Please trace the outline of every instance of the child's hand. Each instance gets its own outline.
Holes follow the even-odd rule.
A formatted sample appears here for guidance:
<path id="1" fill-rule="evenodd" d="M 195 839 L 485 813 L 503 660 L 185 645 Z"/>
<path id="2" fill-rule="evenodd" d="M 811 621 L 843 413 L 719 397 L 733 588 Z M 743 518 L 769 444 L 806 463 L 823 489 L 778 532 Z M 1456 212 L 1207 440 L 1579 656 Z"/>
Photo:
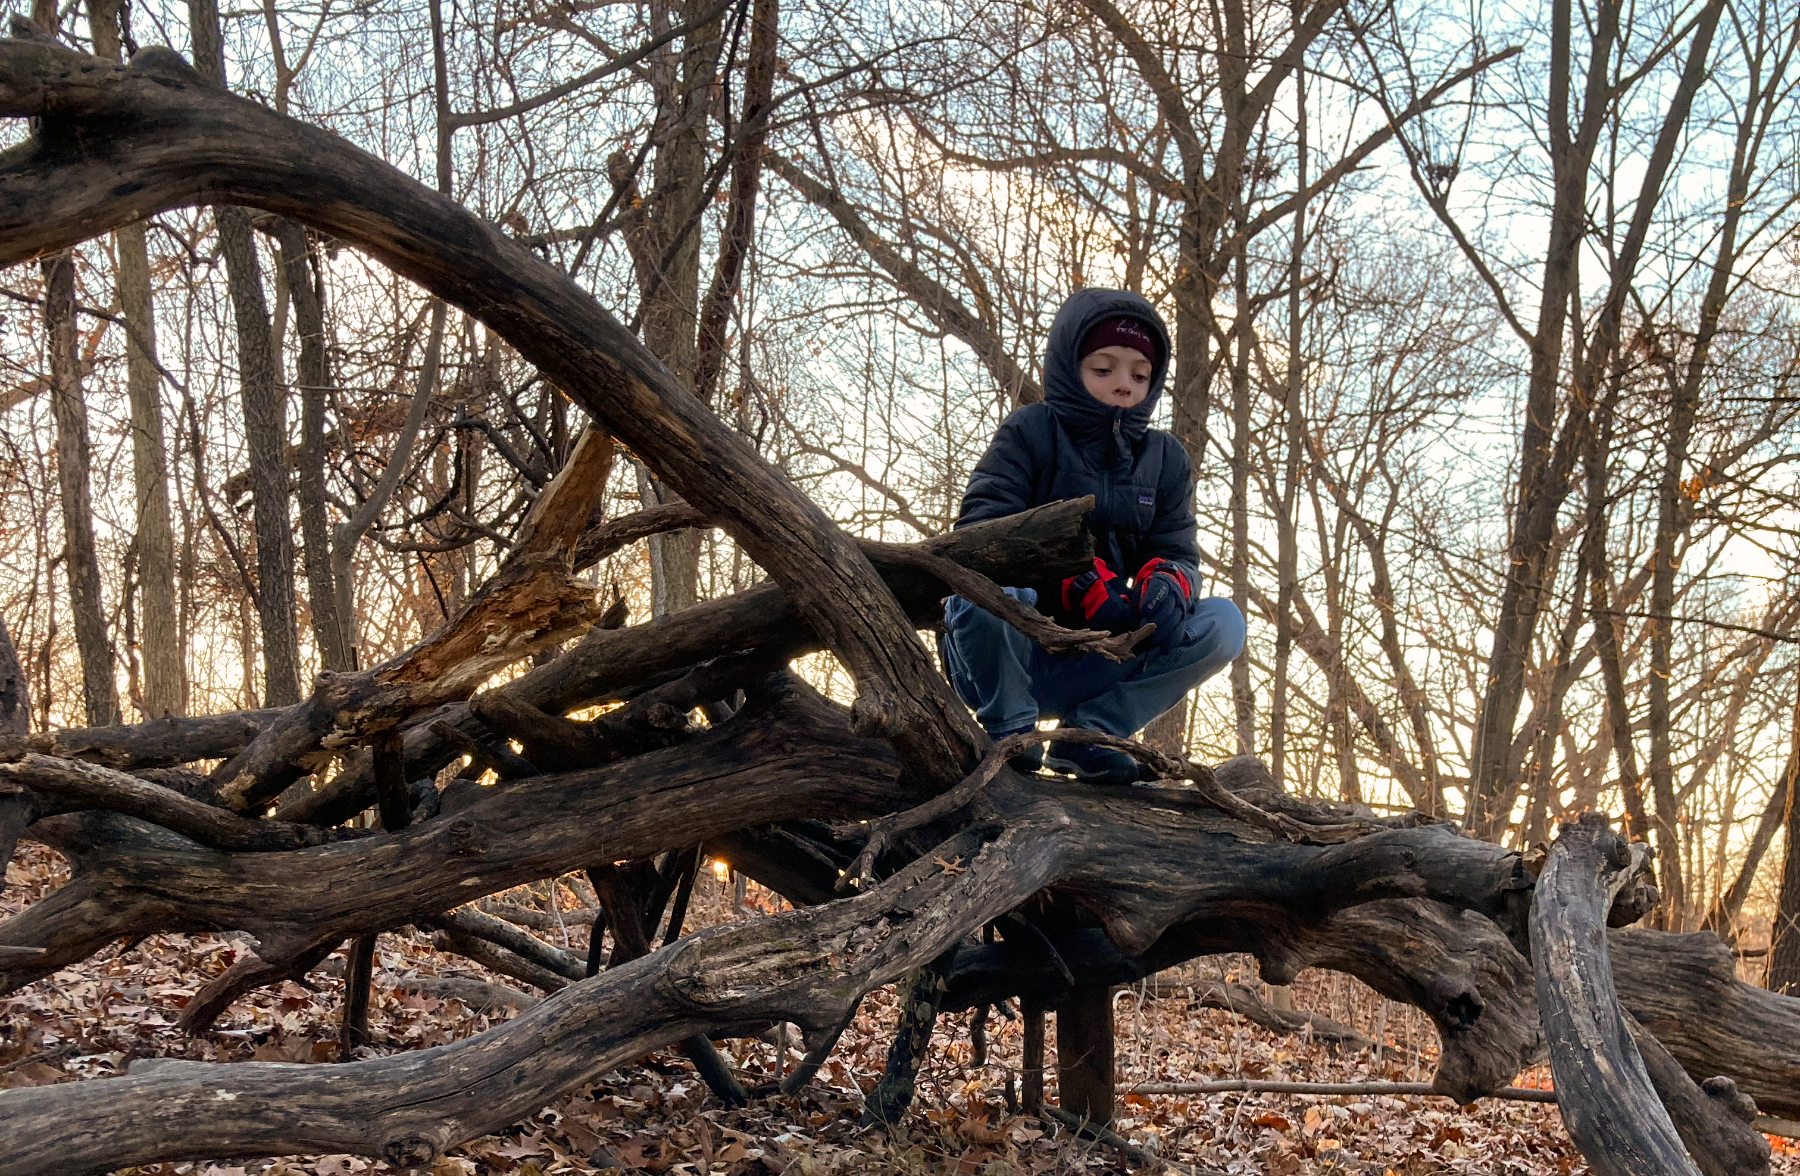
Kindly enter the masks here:
<path id="1" fill-rule="evenodd" d="M 1062 600 L 1066 611 L 1077 612 L 1085 618 L 1090 627 L 1117 633 L 1126 632 L 1138 626 L 1137 611 L 1124 591 L 1124 581 L 1100 559 L 1096 557 L 1093 570 L 1065 579 L 1062 584 Z"/>
<path id="2" fill-rule="evenodd" d="M 1141 622 L 1155 624 L 1157 630 L 1149 639 L 1150 646 L 1163 647 L 1175 642 L 1181 632 L 1191 606 L 1192 586 L 1186 573 L 1178 566 L 1159 557 L 1147 562 L 1138 572 L 1129 598 Z"/>

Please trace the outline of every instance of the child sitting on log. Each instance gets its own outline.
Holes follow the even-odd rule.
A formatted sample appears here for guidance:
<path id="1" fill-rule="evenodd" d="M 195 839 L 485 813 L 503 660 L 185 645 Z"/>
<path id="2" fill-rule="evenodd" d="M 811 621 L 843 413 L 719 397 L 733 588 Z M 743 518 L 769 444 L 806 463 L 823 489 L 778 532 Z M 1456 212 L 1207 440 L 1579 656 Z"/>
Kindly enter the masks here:
<path id="1" fill-rule="evenodd" d="M 1005 589 L 1068 628 L 1126 632 L 1148 623 L 1156 628 L 1123 664 L 1096 653 L 1049 653 L 1012 627 L 960 597 L 949 598 L 940 648 L 950 681 L 993 739 L 1033 728 L 1041 717 L 1128 737 L 1183 700 L 1188 691 L 1238 657 L 1245 638 L 1245 618 L 1229 599 L 1201 596 L 1189 453 L 1174 436 L 1149 426 L 1168 369 L 1169 332 L 1148 300 L 1130 292 L 1088 288 L 1065 301 L 1050 328 L 1044 363 L 1045 400 L 1010 413 L 972 473 L 956 526 L 1006 516 L 1046 503 L 1093 494 L 1096 504 L 1087 521 L 1097 552 L 1091 569 L 1059 581 Z M 1136 761 L 1122 751 L 1057 740 L 1014 756 L 1012 765 L 1030 772 L 1043 765 L 1085 781 L 1124 785 L 1140 778 Z"/>

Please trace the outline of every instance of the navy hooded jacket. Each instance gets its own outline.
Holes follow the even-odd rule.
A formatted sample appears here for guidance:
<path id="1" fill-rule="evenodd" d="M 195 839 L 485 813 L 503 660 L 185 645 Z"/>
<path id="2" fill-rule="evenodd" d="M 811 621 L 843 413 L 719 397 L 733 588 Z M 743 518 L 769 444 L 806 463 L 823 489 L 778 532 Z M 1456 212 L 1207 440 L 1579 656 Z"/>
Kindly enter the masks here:
<path id="1" fill-rule="evenodd" d="M 1086 522 L 1095 539 L 1095 554 L 1121 576 L 1132 576 L 1149 560 L 1159 557 L 1181 564 L 1197 594 L 1199 586 L 1196 522 L 1191 505 L 1191 461 L 1184 447 L 1169 433 L 1148 426 L 1163 389 L 1171 348 L 1167 329 L 1151 304 L 1137 293 L 1089 287 L 1071 295 L 1058 312 L 1049 331 L 1044 364 L 1045 401 L 1020 408 L 1006 418 L 974 470 L 955 526 L 1010 515 L 1041 504 L 1093 494 L 1096 506 Z M 1081 381 L 1077 351 L 1086 333 L 1101 322 L 1123 316 L 1142 322 L 1162 346 L 1145 400 L 1131 408 L 1108 407 L 1089 394 Z M 1058 581 L 1028 585 L 1039 590 L 1039 610 L 1067 621 Z"/>

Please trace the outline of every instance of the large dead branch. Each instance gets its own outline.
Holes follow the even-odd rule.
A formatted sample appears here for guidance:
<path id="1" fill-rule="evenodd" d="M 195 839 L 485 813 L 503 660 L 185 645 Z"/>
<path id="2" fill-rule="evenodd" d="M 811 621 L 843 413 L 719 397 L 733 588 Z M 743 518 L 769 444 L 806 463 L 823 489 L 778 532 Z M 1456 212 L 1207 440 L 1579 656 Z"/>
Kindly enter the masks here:
<path id="1" fill-rule="evenodd" d="M 566 1088 L 647 1049 L 722 1025 L 764 1018 L 825 1030 L 840 1023 L 856 996 L 934 958 L 972 927 L 1002 916 L 1046 885 L 1075 896 L 1102 918 L 1108 938 L 1133 955 L 1147 951 L 1175 925 L 1231 925 L 1248 904 L 1325 912 L 1364 900 L 1422 893 L 1502 918 L 1529 879 L 1514 854 L 1436 828 L 1384 830 L 1347 845 L 1305 846 L 1231 820 L 1185 788 L 1136 788 L 1127 796 L 1087 786 L 1023 780 L 1006 772 L 986 789 L 999 822 L 956 835 L 867 894 L 762 921 L 707 930 L 570 988 L 507 1026 L 448 1049 L 334 1068 L 330 1088 L 305 1068 L 192 1068 L 163 1063 L 116 1083 L 58 1086 L 60 1095 L 0 1103 L 11 1137 L 32 1141 L 24 1154 L 0 1162 L 0 1173 L 21 1172 L 55 1153 L 69 1171 L 94 1171 L 183 1154 L 197 1145 L 169 1141 L 168 1132 L 129 1127 L 178 1115 L 212 1156 L 307 1150 L 359 1151 L 417 1165 L 456 1141 L 511 1121 Z M 484 829 L 482 861 L 458 860 L 429 822 L 392 839 L 418 838 L 399 853 L 367 855 L 411 879 L 383 900 L 370 880 L 347 903 L 380 911 L 373 924 L 395 921 L 414 892 L 498 889 L 522 855 L 506 844 L 520 835 Z M 597 820 L 589 801 L 550 777 L 521 782 L 513 790 L 564 786 L 558 828 L 527 833 L 539 872 L 573 856 L 554 840 L 604 825 L 607 854 L 642 856 L 649 847 L 627 800 L 611 804 L 611 820 Z M 715 816 L 720 800 L 757 787 L 758 773 L 710 771 L 654 781 L 655 805 L 636 802 L 649 820 L 701 834 L 733 819 Z M 844 732 L 830 774 L 847 795 L 893 779 L 898 766 L 882 751 L 880 776 L 857 773 L 856 736 Z M 283 876 L 286 884 L 307 887 L 295 905 L 350 884 L 342 870 L 320 884 L 309 879 L 334 864 L 315 858 Z M 822 731 L 798 745 L 785 764 L 831 742 Z M 641 779 L 659 756 L 692 751 L 692 744 L 631 761 Z M 294 855 L 264 854 L 226 864 L 244 869 Z M 781 741 L 763 729 L 737 747 Z M 330 1090 L 344 1090 L 341 1112 L 333 1111 Z M 716 764 L 723 747 L 693 758 Z M 900 808 L 891 792 L 880 807 Z M 279 932 L 265 925 L 265 945 Z"/>
<path id="2" fill-rule="evenodd" d="M 30 734 L 0 733 L 0 759 L 12 759 L 29 752 L 87 761 L 122 770 L 170 766 L 235 755 L 247 747 L 264 727 L 290 713 L 293 708 L 283 707 L 230 712 L 218 715 L 194 717 L 171 716 L 135 724 L 106 727 L 67 728 Z"/>
<path id="3" fill-rule="evenodd" d="M 556 661 L 530 671 L 494 692 L 551 714 L 619 698 L 619 691 L 726 653 L 780 642 L 790 657 L 822 648 L 823 642 L 778 584 L 768 583 L 626 629 L 595 630 Z M 919 545 L 1002 584 L 1078 568 L 1091 559 L 1091 542 L 1080 526 L 1093 501 L 1086 497 L 963 528 L 927 540 Z M 863 548 L 914 624 L 930 624 L 941 616 L 941 599 L 952 590 L 934 576 L 888 558 L 889 544 L 864 543 Z M 344 820 L 373 802 L 373 779 L 365 769 L 343 773 L 325 788 L 281 810 L 284 821 L 333 823 Z M 407 732 L 404 750 L 409 778 L 437 770 L 461 751 L 430 728 L 445 721 L 478 738 L 489 734 L 464 704 L 453 704 Z"/>
<path id="4" fill-rule="evenodd" d="M 858 686 L 858 727 L 892 737 L 913 774 L 946 787 L 960 778 L 986 739 L 933 667 L 924 648 L 865 558 L 831 520 L 679 382 L 640 342 L 566 275 L 461 206 L 323 129 L 307 126 L 208 84 L 169 49 L 145 49 L 128 68 L 38 40 L 0 43 L 0 115 L 34 119 L 32 137 L 0 157 L 0 264 L 36 256 L 170 208 L 207 202 L 257 206 L 324 229 L 486 323 L 640 457 L 670 486 L 723 527 L 786 589 L 795 606 L 848 668 Z"/>
<path id="5" fill-rule="evenodd" d="M 646 856 L 749 825 L 819 815 L 848 817 L 904 807 L 919 795 L 898 785 L 896 765 L 884 744 L 855 736 L 844 727 L 842 714 L 800 686 L 777 685 L 761 703 L 699 739 L 621 763 L 562 775 L 539 776 L 491 790 L 454 814 L 346 843 L 288 852 L 222 853 L 143 820 L 99 810 L 40 819 L 31 834 L 68 855 L 74 875 L 64 886 L 0 926 L 0 944 L 43 951 L 14 962 L 0 958 L 0 988 L 9 990 L 93 953 L 111 939 L 169 930 L 242 930 L 256 939 L 256 954 L 270 964 L 299 956 L 318 944 L 391 928 L 513 886 L 563 872 L 573 863 Z"/>

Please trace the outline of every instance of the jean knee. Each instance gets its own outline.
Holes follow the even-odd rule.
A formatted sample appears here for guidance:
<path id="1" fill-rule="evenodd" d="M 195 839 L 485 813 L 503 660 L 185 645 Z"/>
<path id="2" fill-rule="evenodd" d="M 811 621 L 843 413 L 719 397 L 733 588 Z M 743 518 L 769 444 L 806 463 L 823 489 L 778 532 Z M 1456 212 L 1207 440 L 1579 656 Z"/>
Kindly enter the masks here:
<path id="1" fill-rule="evenodd" d="M 1003 636 L 1011 627 L 1000 618 L 959 596 L 951 596 L 945 604 L 945 628 L 959 647 L 967 648 L 971 642 L 983 643 Z M 1007 594 L 1029 605 L 1035 605 L 1037 593 L 1031 589 L 1005 588 Z"/>
<path id="2" fill-rule="evenodd" d="M 1235 660 L 1242 653 L 1247 637 L 1247 625 L 1243 613 L 1230 599 L 1222 597 L 1209 597 L 1198 601 L 1189 623 L 1188 632 L 1195 643 L 1204 643 L 1212 657 L 1227 661 Z"/>

